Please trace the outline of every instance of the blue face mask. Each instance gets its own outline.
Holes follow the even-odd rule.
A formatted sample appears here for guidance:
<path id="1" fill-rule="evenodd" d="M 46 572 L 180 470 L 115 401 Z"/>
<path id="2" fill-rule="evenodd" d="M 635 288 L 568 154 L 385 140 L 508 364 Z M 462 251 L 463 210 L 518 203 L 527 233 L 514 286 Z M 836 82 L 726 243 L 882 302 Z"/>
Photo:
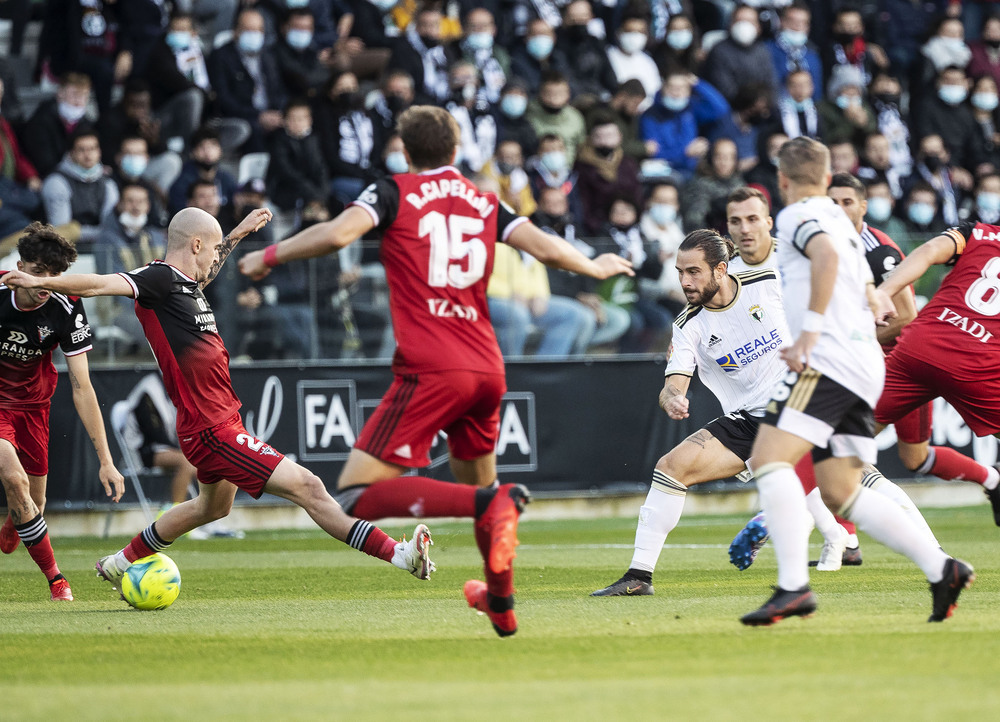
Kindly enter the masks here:
<path id="1" fill-rule="evenodd" d="M 475 51 L 482 50 L 488 50 L 492 49 L 494 42 L 493 35 L 487 32 L 480 32 L 476 33 L 470 33 L 466 38 L 466 42 L 471 49 Z"/>
<path id="2" fill-rule="evenodd" d="M 551 53 L 554 46 L 554 40 L 549 36 L 543 35 L 529 37 L 526 43 L 526 49 L 529 55 L 538 60 L 545 60 Z"/>
<path id="3" fill-rule="evenodd" d="M 377 8 L 383 12 L 385 12 L 392 8 L 396 5 L 398 0 L 371 0 L 372 4 L 376 6 Z"/>
<path id="4" fill-rule="evenodd" d="M 511 93 L 504 96 L 501 100 L 500 107 L 503 114 L 510 118 L 515 119 L 522 117 L 527 107 L 527 98 L 523 95 Z"/>
<path id="5" fill-rule="evenodd" d="M 296 29 L 292 29 L 286 32 L 285 39 L 289 46 L 298 50 L 303 50 L 307 48 L 312 44 L 313 34 L 310 30 Z"/>
<path id="6" fill-rule="evenodd" d="M 972 95 L 971 101 L 973 106 L 979 110 L 988 111 L 992 111 L 996 109 L 998 105 L 998 94 L 989 92 L 977 92 Z"/>
<path id="7" fill-rule="evenodd" d="M 661 101 L 662 105 L 669 110 L 675 112 L 683 111 L 689 104 L 691 98 L 677 98 L 667 95 L 661 95 Z"/>
<path id="8" fill-rule="evenodd" d="M 799 31 L 786 30 L 782 30 L 779 35 L 787 45 L 797 48 L 804 46 L 808 39 L 807 34 Z"/>
<path id="9" fill-rule="evenodd" d="M 676 219 L 677 209 L 672 205 L 661 203 L 655 203 L 650 205 L 649 212 L 650 216 L 654 222 L 660 227 L 664 227 L 671 223 Z"/>
<path id="10" fill-rule="evenodd" d="M 892 209 L 891 202 L 888 198 L 877 196 L 868 199 L 867 217 L 876 223 L 881 223 L 889 219 Z"/>
<path id="11" fill-rule="evenodd" d="M 562 151 L 551 151 L 543 154 L 540 158 L 540 162 L 543 167 L 551 173 L 561 173 L 566 169 L 567 163 L 566 154 Z"/>
<path id="12" fill-rule="evenodd" d="M 913 223 L 922 226 L 927 226 L 932 222 L 935 214 L 935 209 L 933 205 L 920 202 L 910 204 L 908 211 L 908 217 Z"/>
<path id="13" fill-rule="evenodd" d="M 104 169 L 101 163 L 97 163 L 93 167 L 86 169 L 72 161 L 71 160 L 70 164 L 81 179 L 86 182 L 93 182 L 104 176 Z"/>
<path id="14" fill-rule="evenodd" d="M 796 112 L 804 112 L 813 106 L 813 101 L 809 98 L 802 101 L 793 101 L 794 109 L 795 107 Z"/>
<path id="15" fill-rule="evenodd" d="M 145 155 L 127 154 L 122 157 L 121 164 L 121 168 L 124 174 L 133 178 L 141 176 L 148 166 L 148 159 Z"/>
<path id="16" fill-rule="evenodd" d="M 857 96 L 838 95 L 835 101 L 836 105 L 842 110 L 846 110 L 851 107 L 861 106 L 861 98 Z"/>
<path id="17" fill-rule="evenodd" d="M 182 51 L 188 49 L 191 44 L 191 35 L 185 31 L 169 31 L 165 37 L 165 41 L 170 49 L 176 51 Z"/>
<path id="18" fill-rule="evenodd" d="M 308 6 L 311 0 L 286 0 L 286 6 L 290 9 L 294 9 L 303 8 Z"/>
<path id="19" fill-rule="evenodd" d="M 238 46 L 241 51 L 248 54 L 257 54 L 263 49 L 265 37 L 263 32 L 257 31 L 245 31 L 240 33 L 238 40 Z"/>
<path id="20" fill-rule="evenodd" d="M 690 30 L 674 30 L 666 34 L 666 41 L 669 46 L 675 50 L 684 50 L 690 47 L 693 41 L 693 32 Z"/>
<path id="21" fill-rule="evenodd" d="M 393 174 L 399 174 L 408 172 L 409 168 L 405 155 L 402 151 L 396 151 L 388 154 L 385 159 L 386 168 Z"/>
<path id="22" fill-rule="evenodd" d="M 958 85 L 942 85 L 938 90 L 938 97 L 945 103 L 951 105 L 956 105 L 961 103 L 966 99 L 968 92 L 964 86 Z"/>
<path id="23" fill-rule="evenodd" d="M 979 209 L 991 213 L 996 213 L 1000 212 L 1000 195 L 989 192 L 982 192 L 976 195 L 976 203 Z"/>

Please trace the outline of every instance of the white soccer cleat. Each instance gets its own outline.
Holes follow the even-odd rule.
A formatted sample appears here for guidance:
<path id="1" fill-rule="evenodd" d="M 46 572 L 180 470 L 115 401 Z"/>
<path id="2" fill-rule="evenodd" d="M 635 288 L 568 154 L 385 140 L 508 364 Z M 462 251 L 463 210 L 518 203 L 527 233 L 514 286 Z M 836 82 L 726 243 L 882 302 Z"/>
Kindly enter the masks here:
<path id="1" fill-rule="evenodd" d="M 834 540 L 827 540 L 824 544 L 816 567 L 817 571 L 839 571 L 842 566 L 844 553 L 849 539 L 849 535 L 843 527 L 839 527 L 842 533 Z"/>
<path id="2" fill-rule="evenodd" d="M 395 566 L 407 570 L 415 577 L 422 580 L 429 580 L 431 572 L 436 571 L 436 565 L 429 559 L 429 548 L 433 543 L 430 532 L 427 526 L 423 524 L 419 524 L 415 527 L 412 538 L 408 541 L 405 540 L 397 543 L 392 562 Z"/>
<path id="3" fill-rule="evenodd" d="M 115 555 L 110 555 L 102 558 L 96 563 L 95 567 L 98 577 L 110 583 L 113 589 L 120 590 L 121 580 L 124 575 L 124 570 L 120 570 L 117 565 Z"/>

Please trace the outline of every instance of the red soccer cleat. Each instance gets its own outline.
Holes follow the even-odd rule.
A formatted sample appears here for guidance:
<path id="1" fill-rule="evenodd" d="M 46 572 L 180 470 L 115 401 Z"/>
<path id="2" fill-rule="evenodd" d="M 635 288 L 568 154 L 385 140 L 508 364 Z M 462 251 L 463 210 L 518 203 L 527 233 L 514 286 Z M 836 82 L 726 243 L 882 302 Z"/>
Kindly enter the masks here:
<path id="1" fill-rule="evenodd" d="M 501 637 L 511 636 L 517 632 L 517 621 L 513 610 L 514 602 L 513 595 L 504 598 L 488 595 L 486 584 L 479 580 L 468 580 L 465 584 L 463 590 L 469 606 L 488 616 L 497 634 Z"/>
<path id="2" fill-rule="evenodd" d="M 0 529 L 0 552 L 7 554 L 13 553 L 20 543 L 20 538 L 14 526 L 11 518 L 8 514 Z"/>
<path id="3" fill-rule="evenodd" d="M 495 575 L 510 569 L 512 560 L 516 557 L 515 549 L 518 544 L 517 531 L 519 517 L 524 508 L 531 500 L 530 494 L 524 486 L 516 484 L 506 484 L 499 487 L 493 499 L 483 513 L 476 521 L 476 526 L 490 536 L 490 549 L 486 561 L 489 568 Z"/>
<path id="4" fill-rule="evenodd" d="M 63 577 L 50 583 L 50 587 L 51 599 L 54 601 L 73 601 L 74 598 L 69 584 Z"/>

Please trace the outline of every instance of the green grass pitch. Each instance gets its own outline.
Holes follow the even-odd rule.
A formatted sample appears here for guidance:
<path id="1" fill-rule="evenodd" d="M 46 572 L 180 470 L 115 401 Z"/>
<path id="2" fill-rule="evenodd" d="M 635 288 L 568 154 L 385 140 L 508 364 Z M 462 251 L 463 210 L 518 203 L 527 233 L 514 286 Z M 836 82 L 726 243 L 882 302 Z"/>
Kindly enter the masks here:
<path id="1" fill-rule="evenodd" d="M 61 604 L 48 602 L 43 580 L 22 549 L 0 560 L 0 646 L 4 654 L 0 684 L 0 718 L 12 720 L 584 720 L 599 719 L 730 720 L 986 720 L 1000 716 L 1000 529 L 994 528 L 987 508 L 928 511 L 927 518 L 948 550 L 974 564 L 979 577 L 951 620 L 929 625 L 930 596 L 920 572 L 907 561 L 863 537 L 864 566 L 812 576 L 821 606 L 809 620 L 792 619 L 770 628 L 743 628 L 737 617 L 764 602 L 776 577 L 773 551 L 765 548 L 754 566 L 742 573 L 729 566 L 725 548 L 745 519 L 734 517 L 685 517 L 660 558 L 654 598 L 589 598 L 589 592 L 617 579 L 630 561 L 634 519 L 522 523 L 517 572 L 519 634 L 506 640 L 497 638 L 487 620 L 466 607 L 462 583 L 481 574 L 469 524 L 431 524 L 438 571 L 427 584 L 313 532 L 251 533 L 245 540 L 179 541 L 169 552 L 182 571 L 181 598 L 166 612 L 138 612 L 127 607 L 90 571 L 95 559 L 127 540 L 56 539 L 54 548 L 78 600 Z M 814 532 L 813 557 L 820 547 Z"/>

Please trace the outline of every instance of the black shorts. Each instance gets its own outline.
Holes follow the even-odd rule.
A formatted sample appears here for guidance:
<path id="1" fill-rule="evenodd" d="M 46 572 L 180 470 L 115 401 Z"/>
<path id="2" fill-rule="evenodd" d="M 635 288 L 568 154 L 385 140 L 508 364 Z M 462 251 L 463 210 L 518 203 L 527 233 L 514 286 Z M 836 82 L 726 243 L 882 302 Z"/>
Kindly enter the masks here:
<path id="1" fill-rule="evenodd" d="M 723 446 L 734 453 L 741 460 L 745 462 L 750 458 L 751 450 L 762 418 L 754 417 L 742 409 L 719 417 L 708 423 L 704 428 L 720 441 Z"/>
<path id="2" fill-rule="evenodd" d="M 874 414 L 870 405 L 847 388 L 812 368 L 799 373 L 789 372 L 777 386 L 767 406 L 763 422 L 799 437 L 813 444 L 813 460 L 818 462 L 831 457 L 856 457 L 867 463 L 876 463 L 877 448 L 874 438 Z"/>

